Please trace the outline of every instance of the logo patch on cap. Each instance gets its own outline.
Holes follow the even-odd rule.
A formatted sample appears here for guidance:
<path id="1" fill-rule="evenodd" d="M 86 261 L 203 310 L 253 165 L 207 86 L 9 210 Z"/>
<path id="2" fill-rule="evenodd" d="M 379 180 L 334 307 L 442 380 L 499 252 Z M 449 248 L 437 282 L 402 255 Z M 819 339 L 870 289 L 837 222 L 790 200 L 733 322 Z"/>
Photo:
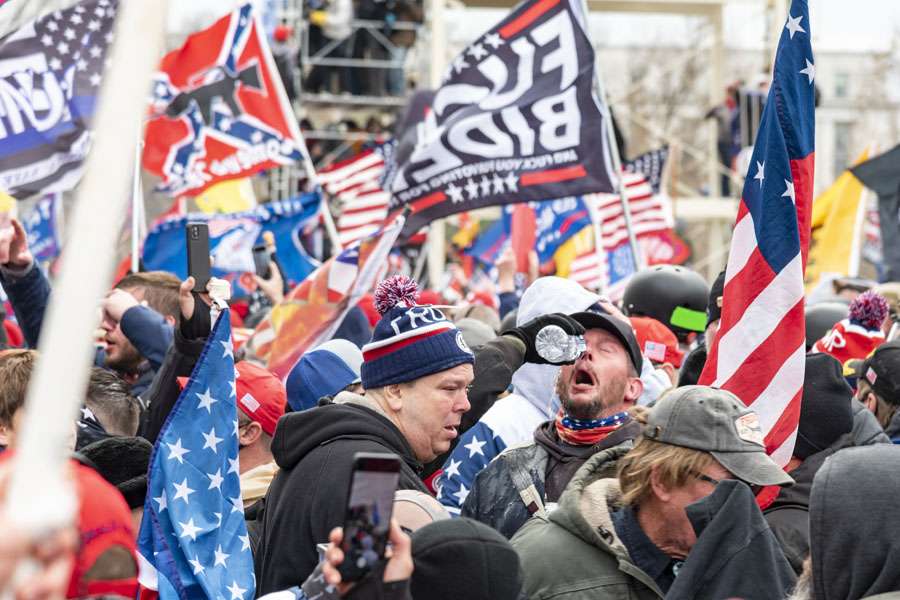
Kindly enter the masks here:
<path id="1" fill-rule="evenodd" d="M 252 413 L 254 413 L 260 408 L 260 404 L 250 393 L 246 393 L 240 400 L 240 402 L 246 409 Z"/>
<path id="2" fill-rule="evenodd" d="M 644 353 L 650 360 L 658 362 L 664 362 L 666 353 L 666 348 L 665 344 L 649 340 L 646 340 L 644 346 Z"/>
<path id="3" fill-rule="evenodd" d="M 765 447 L 764 438 L 759 422 L 757 413 L 751 412 L 735 419 L 735 425 L 738 436 L 744 440 Z"/>
<path id="4" fill-rule="evenodd" d="M 870 384 L 874 385 L 877 379 L 877 374 L 872 367 L 869 367 L 865 375 L 866 379 Z"/>
<path id="5" fill-rule="evenodd" d="M 457 331 L 456 338 L 456 342 L 458 346 L 462 351 L 467 353 L 472 354 L 472 352 L 468 346 L 464 339 L 461 331 Z"/>

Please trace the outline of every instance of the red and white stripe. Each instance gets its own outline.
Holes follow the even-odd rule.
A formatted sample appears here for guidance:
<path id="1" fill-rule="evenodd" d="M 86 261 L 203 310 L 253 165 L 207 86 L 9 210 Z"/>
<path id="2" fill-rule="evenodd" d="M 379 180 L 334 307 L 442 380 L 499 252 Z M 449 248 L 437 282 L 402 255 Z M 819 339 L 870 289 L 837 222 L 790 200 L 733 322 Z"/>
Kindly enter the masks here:
<path id="1" fill-rule="evenodd" d="M 614 249 L 629 239 L 622 205 L 619 195 L 603 193 L 585 196 L 585 201 L 592 204 L 593 213 L 600 224 L 602 252 L 598 253 L 593 247 L 587 249 L 575 258 L 570 268 L 569 278 L 590 289 L 601 289 L 608 285 L 607 268 L 605 260 L 606 252 Z M 663 194 L 654 194 L 651 185 L 643 174 L 626 172 L 623 177 L 634 232 L 638 238 L 674 228 L 674 219 L 671 204 L 667 196 Z"/>
<path id="2" fill-rule="evenodd" d="M 795 333 L 805 329 L 802 254 L 798 255 L 776 274 L 759 251 L 752 216 L 742 202 L 734 231 L 726 272 L 724 293 L 729 301 L 723 303 L 720 329 L 702 376 L 715 375 L 711 381 L 701 381 L 714 387 L 727 389 L 740 398 L 757 413 L 762 431 L 766 437 L 767 451 L 778 464 L 788 464 L 796 437 L 802 393 L 806 350 L 804 337 Z"/>
<path id="3" fill-rule="evenodd" d="M 380 358 L 400 349 L 425 339 L 442 333 L 446 331 L 456 329 L 455 325 L 448 321 L 441 321 L 436 323 L 412 329 L 386 339 L 370 343 L 364 346 L 362 350 L 364 361 L 368 362 Z"/>
<path id="4" fill-rule="evenodd" d="M 384 160 L 380 153 L 371 150 L 367 150 L 349 159 L 331 165 L 318 173 L 319 182 L 328 195 L 338 200 L 341 212 L 336 224 L 341 244 L 346 247 L 377 231 L 387 217 L 390 195 L 380 187 L 379 182 L 384 170 Z"/>

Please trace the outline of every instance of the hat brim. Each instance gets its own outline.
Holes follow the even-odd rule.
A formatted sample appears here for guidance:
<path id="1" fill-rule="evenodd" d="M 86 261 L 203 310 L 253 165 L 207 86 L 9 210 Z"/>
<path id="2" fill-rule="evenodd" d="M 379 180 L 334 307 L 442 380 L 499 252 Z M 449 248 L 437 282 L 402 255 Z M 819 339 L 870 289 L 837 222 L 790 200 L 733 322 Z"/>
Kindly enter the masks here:
<path id="1" fill-rule="evenodd" d="M 768 486 L 786 486 L 794 484 L 794 480 L 782 469 L 764 452 L 723 452 L 711 451 L 712 456 L 737 478 L 751 485 Z"/>
<path id="2" fill-rule="evenodd" d="M 622 328 L 631 326 L 622 322 L 621 328 L 613 320 L 615 317 L 594 312 L 579 312 L 569 315 L 586 329 L 600 329 L 608 332 L 618 339 L 622 344 L 629 356 L 639 375 L 642 370 L 642 363 L 643 359 L 639 349 L 635 338 L 629 339 Z"/>

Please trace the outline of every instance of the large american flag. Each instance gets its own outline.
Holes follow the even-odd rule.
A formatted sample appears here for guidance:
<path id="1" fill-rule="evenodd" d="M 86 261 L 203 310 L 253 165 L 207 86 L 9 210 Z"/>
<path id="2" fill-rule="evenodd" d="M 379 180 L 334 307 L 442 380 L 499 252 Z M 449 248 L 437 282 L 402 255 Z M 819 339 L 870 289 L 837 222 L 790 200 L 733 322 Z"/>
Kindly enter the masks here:
<path id="1" fill-rule="evenodd" d="M 628 279 L 621 274 L 634 271 L 630 253 L 620 252 L 629 242 L 623 209 L 619 194 L 604 194 L 586 195 L 585 201 L 591 203 L 594 216 L 599 224 L 602 252 L 597 252 L 592 241 L 584 247 L 571 264 L 569 277 L 590 289 L 604 289 L 610 292 L 623 288 Z M 644 241 L 657 234 L 674 229 L 673 210 L 668 196 L 661 191 L 662 175 L 668 153 L 668 147 L 662 147 L 639 156 L 623 165 L 623 181 L 635 235 L 644 249 Z M 614 262 L 620 255 L 625 264 L 610 264 L 609 256 Z M 649 260 L 651 264 L 658 261 Z"/>
<path id="2" fill-rule="evenodd" d="M 804 273 L 809 243 L 814 164 L 814 67 L 807 0 L 793 0 L 778 46 L 773 79 L 755 145 L 736 220 L 726 272 L 721 323 L 699 383 L 730 390 L 758 414 L 769 454 L 782 465 L 789 461 L 797 433 L 805 365 Z"/>
<path id="3" fill-rule="evenodd" d="M 255 597 L 253 561 L 240 492 L 235 371 L 229 314 L 226 309 L 220 314 L 196 367 L 175 405 L 154 447 L 150 463 L 148 489 L 138 542 L 141 571 L 140 582 L 144 590 L 158 590 L 160 600 L 214 599 L 247 600 Z"/>

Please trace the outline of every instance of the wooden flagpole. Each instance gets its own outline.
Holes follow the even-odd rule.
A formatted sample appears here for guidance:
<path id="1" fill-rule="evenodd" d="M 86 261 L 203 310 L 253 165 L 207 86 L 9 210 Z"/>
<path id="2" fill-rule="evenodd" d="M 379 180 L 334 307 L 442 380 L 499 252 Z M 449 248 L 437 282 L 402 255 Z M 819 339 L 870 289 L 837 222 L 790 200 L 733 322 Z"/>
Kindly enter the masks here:
<path id="1" fill-rule="evenodd" d="M 91 337 L 98 319 L 97 302 L 108 289 L 116 262 L 113 247 L 125 215 L 133 168 L 133 144 L 140 136 L 140 127 L 149 92 L 151 78 L 161 54 L 167 3 L 128 1 L 119 3 L 110 67 L 106 72 L 94 122 L 94 139 L 69 226 L 70 234 L 42 331 L 40 353 L 30 382 L 6 506 L 20 528 L 36 535 L 73 522 L 76 513 L 77 495 L 64 471 L 69 457 L 68 442 L 74 434 L 74 420 L 83 401 L 95 350 Z"/>

